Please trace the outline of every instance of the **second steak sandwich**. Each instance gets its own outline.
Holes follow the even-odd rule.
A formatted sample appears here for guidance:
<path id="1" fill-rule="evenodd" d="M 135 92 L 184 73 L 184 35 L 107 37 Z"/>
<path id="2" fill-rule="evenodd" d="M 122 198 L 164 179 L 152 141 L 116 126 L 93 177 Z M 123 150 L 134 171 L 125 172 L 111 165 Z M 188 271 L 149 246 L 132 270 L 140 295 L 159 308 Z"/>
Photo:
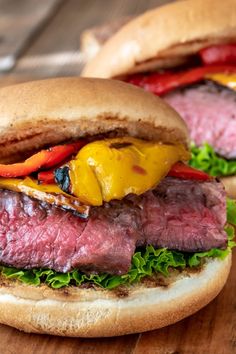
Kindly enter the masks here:
<path id="1" fill-rule="evenodd" d="M 187 1 L 180 1 L 150 11 L 131 21 L 117 32 L 102 48 L 96 57 L 85 67 L 84 76 L 111 78 L 120 78 L 162 97 L 179 113 L 186 122 L 190 130 L 191 140 L 196 144 L 192 148 L 192 157 L 191 164 L 214 176 L 222 177 L 228 193 L 231 197 L 236 197 L 236 86 L 236 5 L 235 0 L 191 0 Z"/>
<path id="2" fill-rule="evenodd" d="M 65 78 L 28 83 L 0 89 L 1 144 L 0 185 L 0 259 L 1 267 L 0 290 L 0 322 L 30 332 L 86 337 L 119 335 L 158 328 L 175 322 L 195 312 L 214 298 L 222 288 L 227 278 L 231 263 L 232 229 L 226 225 L 226 199 L 223 185 L 203 172 L 188 167 L 186 163 L 189 158 L 187 129 L 179 115 L 158 98 L 136 87 L 117 81 L 97 79 L 79 79 Z"/>

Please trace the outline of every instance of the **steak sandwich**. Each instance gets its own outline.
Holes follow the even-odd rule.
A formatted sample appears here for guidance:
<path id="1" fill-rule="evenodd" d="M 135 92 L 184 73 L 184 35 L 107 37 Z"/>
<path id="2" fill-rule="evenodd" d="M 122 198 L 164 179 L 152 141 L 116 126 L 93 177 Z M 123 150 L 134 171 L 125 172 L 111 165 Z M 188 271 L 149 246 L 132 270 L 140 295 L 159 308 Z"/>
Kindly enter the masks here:
<path id="1" fill-rule="evenodd" d="M 61 78 L 9 86 L 0 90 L 0 132 L 1 142 L 0 159 L 0 271 L 0 322 L 28 332 L 45 333 L 60 335 L 90 337 L 119 335 L 154 329 L 173 323 L 199 310 L 216 296 L 225 284 L 231 264 L 232 229 L 226 225 L 226 198 L 223 184 L 203 172 L 189 167 L 186 163 L 190 157 L 186 125 L 174 110 L 157 97 L 131 85 L 114 80 L 71 78 Z"/>
<path id="2" fill-rule="evenodd" d="M 190 164 L 214 176 L 222 177 L 228 193 L 231 197 L 236 197 L 236 93 L 236 11 L 235 0 L 190 0 L 177 2 L 149 11 L 134 19 L 124 26 L 106 42 L 96 57 L 85 67 L 83 75 L 87 76 L 122 79 L 160 96 L 170 104 L 182 117 L 188 125 L 192 142 L 192 157 Z"/>

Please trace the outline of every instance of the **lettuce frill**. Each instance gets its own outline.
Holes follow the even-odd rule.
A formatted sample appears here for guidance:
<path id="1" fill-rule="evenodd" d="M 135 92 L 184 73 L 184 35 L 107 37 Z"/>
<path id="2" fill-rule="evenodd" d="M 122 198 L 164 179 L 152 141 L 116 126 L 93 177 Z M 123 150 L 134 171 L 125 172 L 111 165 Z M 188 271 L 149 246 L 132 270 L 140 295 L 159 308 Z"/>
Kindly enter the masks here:
<path id="1" fill-rule="evenodd" d="M 188 164 L 195 168 L 204 171 L 212 176 L 217 177 L 230 176 L 236 174 L 236 160 L 228 160 L 224 158 L 217 155 L 212 146 L 206 143 L 201 146 L 202 147 L 198 147 L 192 143 L 191 148 L 192 157 Z"/>

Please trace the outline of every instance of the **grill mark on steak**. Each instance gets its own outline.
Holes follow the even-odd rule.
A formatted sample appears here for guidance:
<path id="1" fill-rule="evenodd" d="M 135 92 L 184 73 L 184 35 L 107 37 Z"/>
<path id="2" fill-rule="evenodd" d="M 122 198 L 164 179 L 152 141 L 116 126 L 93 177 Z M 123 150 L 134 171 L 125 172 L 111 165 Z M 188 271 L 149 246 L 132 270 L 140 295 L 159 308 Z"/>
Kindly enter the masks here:
<path id="1" fill-rule="evenodd" d="M 62 272 L 66 272 L 76 268 L 89 273 L 104 272 L 112 274 L 122 274 L 128 271 L 135 248 L 151 244 L 155 247 L 166 247 L 170 249 L 188 252 L 208 250 L 215 247 L 220 248 L 225 248 L 227 244 L 227 236 L 223 229 L 226 221 L 225 192 L 221 183 L 215 181 L 199 182 L 166 177 L 154 191 L 149 191 L 141 196 L 131 195 L 121 201 L 113 201 L 105 204 L 101 207 L 92 207 L 89 219 L 84 220 L 70 212 L 31 198 L 23 194 L 6 190 L 0 190 L 0 263 L 19 268 L 48 268 Z"/>

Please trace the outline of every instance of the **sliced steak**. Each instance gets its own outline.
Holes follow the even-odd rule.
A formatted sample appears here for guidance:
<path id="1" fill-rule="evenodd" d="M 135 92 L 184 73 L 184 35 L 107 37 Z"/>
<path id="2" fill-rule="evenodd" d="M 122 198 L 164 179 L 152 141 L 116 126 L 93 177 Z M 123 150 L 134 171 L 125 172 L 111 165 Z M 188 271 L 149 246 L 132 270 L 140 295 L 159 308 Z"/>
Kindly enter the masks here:
<path id="1" fill-rule="evenodd" d="M 94 208 L 88 221 L 86 226 L 81 234 L 76 241 L 76 248 L 73 255 L 71 265 L 72 267 L 90 271 L 96 271 L 121 274 L 127 272 L 130 266 L 132 256 L 135 250 L 138 237 L 140 237 L 141 221 L 137 209 L 134 205 L 130 208 L 127 204 L 118 202 L 113 204 L 112 206 L 108 204 L 103 208 Z"/>
<path id="2" fill-rule="evenodd" d="M 74 268 L 86 270 L 115 273 L 125 273 L 129 268 L 132 256 L 134 252 L 138 234 L 135 207 L 129 210 L 122 208 L 118 205 L 117 212 L 114 208 L 106 213 L 102 209 L 100 214 L 95 210 L 87 222 L 68 211 L 62 210 L 56 207 L 32 199 L 23 194 L 5 190 L 0 190 L 0 262 L 20 268 L 27 268 L 40 267 L 53 269 L 62 272 L 66 272 Z"/>
<path id="3" fill-rule="evenodd" d="M 186 122 L 189 128 L 191 138 L 198 146 L 206 142 L 213 146 L 216 152 L 222 156 L 230 159 L 236 157 L 236 93 L 225 88 L 217 86 L 212 83 L 204 83 L 197 86 L 189 87 L 182 89 L 176 90 L 166 95 L 164 98 L 182 117 Z"/>
<path id="4" fill-rule="evenodd" d="M 169 178 L 165 178 L 156 190 L 147 194 L 142 203 L 143 205 L 142 221 L 143 229 L 143 234 L 146 239 L 139 240 L 141 246 L 143 243 L 155 245 L 155 247 L 166 247 L 170 249 L 185 251 L 199 251 L 208 250 L 214 247 L 220 248 L 226 246 L 226 236 L 222 229 L 226 223 L 225 200 L 225 193 L 220 183 L 214 182 L 198 183 L 188 180 L 184 180 Z"/>
<path id="5" fill-rule="evenodd" d="M 102 207 L 91 208 L 91 214 L 88 220 L 84 221 L 72 213 L 33 199 L 16 192 L 0 190 L 0 263 L 20 268 L 31 268 L 35 267 L 50 268 L 57 271 L 66 272 L 75 268 L 90 272 L 107 272 L 113 274 L 122 274 L 128 271 L 131 263 L 131 259 L 136 247 L 151 244 L 156 247 L 162 247 L 189 252 L 208 250 L 214 247 L 225 248 L 227 243 L 227 237 L 223 229 L 225 222 L 225 193 L 221 183 L 213 182 L 199 182 L 180 180 L 170 177 L 163 180 L 157 188 L 140 196 L 129 196 L 124 200 L 107 203 Z"/>

